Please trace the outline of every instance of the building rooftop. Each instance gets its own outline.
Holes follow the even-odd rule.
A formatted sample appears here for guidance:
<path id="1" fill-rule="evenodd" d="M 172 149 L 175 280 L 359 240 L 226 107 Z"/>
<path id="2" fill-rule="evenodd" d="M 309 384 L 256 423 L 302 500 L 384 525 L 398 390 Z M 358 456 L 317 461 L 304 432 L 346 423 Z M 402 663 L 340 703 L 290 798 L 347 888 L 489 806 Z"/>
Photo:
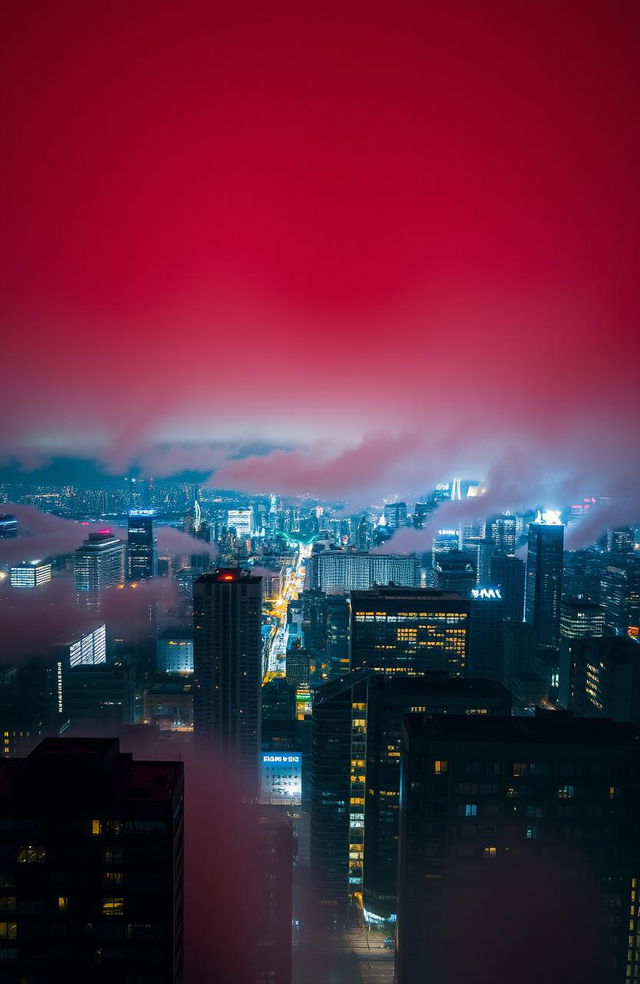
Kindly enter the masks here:
<path id="1" fill-rule="evenodd" d="M 621 724 L 605 718 L 579 718 L 566 711 L 538 711 L 534 717 L 510 717 L 454 715 L 407 715 L 404 719 L 404 728 L 409 741 L 471 741 L 475 743 L 497 743 L 570 744 L 586 746 L 609 745 L 637 746 L 640 741 L 640 730 L 629 724 Z"/>
<path id="2" fill-rule="evenodd" d="M 465 600 L 459 592 L 452 591 L 410 587 L 382 586 L 376 586 L 370 589 L 356 590 L 351 592 L 352 603 L 377 600 L 420 601 L 450 601 L 461 602 Z"/>
<path id="3" fill-rule="evenodd" d="M 231 583 L 240 581 L 244 583 L 260 583 L 263 578 L 259 575 L 253 575 L 251 571 L 245 568 L 215 568 L 217 569 L 207 571 L 197 578 L 195 583 L 200 584 L 226 582 Z"/>

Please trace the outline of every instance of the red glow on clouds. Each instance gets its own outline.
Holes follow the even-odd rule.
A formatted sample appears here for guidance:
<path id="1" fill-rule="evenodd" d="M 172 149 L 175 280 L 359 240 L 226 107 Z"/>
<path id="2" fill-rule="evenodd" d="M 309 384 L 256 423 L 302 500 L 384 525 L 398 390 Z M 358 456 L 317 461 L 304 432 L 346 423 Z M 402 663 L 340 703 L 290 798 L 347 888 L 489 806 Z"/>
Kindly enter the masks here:
<path id="1" fill-rule="evenodd" d="M 168 474 L 183 467 L 221 468 L 217 482 L 338 496 L 428 485 L 429 479 L 512 464 L 511 448 L 534 461 L 533 482 L 546 473 L 570 474 L 605 491 L 628 487 L 638 476 L 635 429 L 640 413 L 637 378 L 640 285 L 637 276 L 637 231 L 640 225 L 640 115 L 637 111 L 639 5 L 594 2 L 378 3 L 232 4 L 187 0 L 180 4 L 28 4 L 9 0 L 2 5 L 3 69 L 3 337 L 12 365 L 3 375 L 4 427 L 0 450 L 31 467 L 54 453 L 97 456 L 113 471 L 140 459 L 151 474 Z M 266 440 L 275 450 L 240 461 L 233 457 L 239 441 Z"/>

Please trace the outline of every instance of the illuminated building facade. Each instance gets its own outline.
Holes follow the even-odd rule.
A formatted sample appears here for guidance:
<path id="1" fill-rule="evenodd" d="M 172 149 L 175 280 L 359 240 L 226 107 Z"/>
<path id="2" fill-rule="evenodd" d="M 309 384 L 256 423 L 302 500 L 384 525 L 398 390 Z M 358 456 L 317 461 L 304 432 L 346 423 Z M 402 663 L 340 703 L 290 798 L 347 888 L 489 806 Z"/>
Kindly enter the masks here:
<path id="1" fill-rule="evenodd" d="M 605 609 L 602 605 L 577 599 L 566 599 L 561 602 L 560 613 L 560 635 L 562 639 L 575 639 L 589 637 L 598 637 L 604 635 L 605 625 Z"/>
<path id="2" fill-rule="evenodd" d="M 436 670 L 449 672 L 452 676 L 463 675 L 466 667 L 470 602 L 456 593 L 421 589 L 382 587 L 364 591 L 354 591 L 351 595 L 351 635 L 350 666 L 351 670 L 367 668 L 376 672 L 413 674 Z"/>
<path id="3" fill-rule="evenodd" d="M 392 583 L 402 586 L 418 587 L 420 583 L 420 563 L 415 555 L 399 554 L 371 553 L 360 551 L 327 550 L 312 555 L 309 562 L 309 582 L 311 589 L 317 589 L 324 592 L 337 590 L 343 592 L 368 589 L 377 584 L 385 585 Z"/>
<path id="4" fill-rule="evenodd" d="M 102 589 L 124 584 L 125 544 L 107 529 L 91 534 L 74 553 L 74 574 L 76 591 L 96 597 Z"/>
<path id="5" fill-rule="evenodd" d="M 154 523 L 155 509 L 135 509 L 130 511 L 128 523 L 127 564 L 127 580 L 132 581 L 146 580 L 157 575 L 157 545 L 154 535 Z"/>
<path id="6" fill-rule="evenodd" d="M 407 525 L 407 506 L 405 502 L 386 503 L 383 513 L 385 524 L 390 531 L 395 531 Z"/>
<path id="7" fill-rule="evenodd" d="M 302 753 L 293 751 L 262 751 L 261 756 L 261 789 L 260 798 L 262 803 L 274 805 L 300 805 L 302 800 Z"/>
<path id="8" fill-rule="evenodd" d="M 538 521 L 529 525 L 525 597 L 525 621 L 534 626 L 538 645 L 558 648 L 560 636 L 560 607 L 562 588 L 564 529 L 555 513 L 546 513 L 539 516 Z"/>
<path id="9" fill-rule="evenodd" d="M 311 861 L 313 882 L 319 904 L 333 910 L 345 909 L 351 896 L 364 893 L 365 910 L 376 919 L 391 918 L 395 912 L 395 880 L 397 841 L 401 719 L 403 714 L 426 708 L 433 713 L 510 714 L 511 696 L 498 684 L 474 680 L 452 679 L 445 673 L 389 677 L 359 669 L 319 688 L 315 695 L 312 727 L 311 786 Z"/>
<path id="10" fill-rule="evenodd" d="M 640 633 L 640 558 L 635 557 L 607 566 L 602 579 L 602 598 L 606 611 L 606 628 L 608 633 L 638 637 Z"/>
<path id="11" fill-rule="evenodd" d="M 508 514 L 503 514 L 486 521 L 485 528 L 485 536 L 494 543 L 496 553 L 507 555 L 515 555 L 517 534 L 517 522 L 516 517 Z"/>
<path id="12" fill-rule="evenodd" d="M 609 717 L 620 722 L 630 721 L 640 725 L 640 642 L 631 638 L 608 636 L 563 640 L 560 651 L 560 666 L 559 699 L 564 706 L 585 717 Z"/>
<path id="13" fill-rule="evenodd" d="M 252 537 L 254 533 L 254 524 L 253 511 L 250 507 L 245 509 L 231 509 L 227 511 L 227 525 L 229 529 L 234 529 L 237 539 L 246 539 Z"/>
<path id="14" fill-rule="evenodd" d="M 72 641 L 52 646 L 53 654 L 63 661 L 64 667 L 74 667 L 80 665 L 96 665 L 106 662 L 106 627 L 104 623 L 95 628 L 82 634 L 79 638 Z"/>
<path id="15" fill-rule="evenodd" d="M 99 981 L 108 984 L 147 980 L 163 984 L 181 984 L 183 977 L 183 765 L 178 762 L 139 762 L 120 752 L 117 739 L 46 738 L 26 759 L 0 760 L 0 848 L 3 858 L 3 881 L 0 899 L 0 956 L 3 980 L 10 984 L 25 981 Z"/>
<path id="16" fill-rule="evenodd" d="M 10 568 L 10 583 L 12 588 L 27 589 L 31 589 L 43 586 L 51 581 L 52 573 L 52 567 L 50 563 L 46 563 L 40 560 L 34 560 L 32 561 L 25 561 L 17 565 Z"/>
<path id="17" fill-rule="evenodd" d="M 633 726 L 578 718 L 558 711 L 538 713 L 535 717 L 441 716 L 410 715 L 403 720 L 396 984 L 432 984 L 475 979 L 468 968 L 486 968 L 487 980 L 510 960 L 523 958 L 529 969 L 528 981 L 548 978 L 550 958 L 562 980 L 592 980 L 604 984 L 626 984 L 640 975 L 640 934 L 637 928 L 640 857 L 637 838 L 640 797 L 640 747 Z M 554 938 L 553 954 L 542 944 L 550 935 Z M 464 927 L 465 945 L 461 945 L 460 927 Z"/>
<path id="18" fill-rule="evenodd" d="M 159 636 L 156 645 L 156 663 L 158 671 L 162 673 L 169 673 L 192 674 L 194 670 L 194 645 L 192 632 L 168 629 Z"/>
<path id="19" fill-rule="evenodd" d="M 260 750 L 262 659 L 261 624 L 262 612 L 261 577 L 239 568 L 220 568 L 201 575 L 194 583 L 194 730 L 201 739 L 215 742 L 223 753 L 235 760 L 242 768 L 244 784 L 249 794 L 258 794 L 258 758 Z"/>

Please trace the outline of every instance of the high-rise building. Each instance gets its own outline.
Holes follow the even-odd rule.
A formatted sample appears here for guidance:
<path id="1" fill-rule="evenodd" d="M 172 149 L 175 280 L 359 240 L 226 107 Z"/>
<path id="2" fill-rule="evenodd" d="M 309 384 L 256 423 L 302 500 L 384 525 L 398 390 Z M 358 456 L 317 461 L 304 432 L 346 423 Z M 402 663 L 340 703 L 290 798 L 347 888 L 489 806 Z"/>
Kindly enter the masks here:
<path id="1" fill-rule="evenodd" d="M 63 712 L 73 725 L 89 725 L 102 729 L 116 729 L 123 724 L 127 725 L 134 723 L 135 709 L 135 678 L 133 666 L 123 662 L 109 663 L 103 662 L 98 664 L 79 664 L 65 671 L 63 677 Z"/>
<path id="2" fill-rule="evenodd" d="M 496 553 L 507 555 L 515 555 L 516 545 L 517 521 L 515 516 L 506 513 L 501 515 L 495 516 L 486 522 L 485 527 L 485 536 L 494 543 Z"/>
<path id="3" fill-rule="evenodd" d="M 234 529 L 237 539 L 246 539 L 252 537 L 254 533 L 253 509 L 249 508 L 240 508 L 238 509 L 229 509 L 227 512 L 227 525 L 229 529 Z"/>
<path id="4" fill-rule="evenodd" d="M 0 514 L 0 538 L 13 538 L 18 536 L 18 525 L 16 517 L 10 514 Z"/>
<path id="5" fill-rule="evenodd" d="M 537 520 L 529 526 L 525 600 L 525 621 L 534 626 L 538 646 L 555 647 L 559 646 L 560 630 L 560 606 L 562 587 L 564 528 L 555 512 L 540 513 Z"/>
<path id="6" fill-rule="evenodd" d="M 365 591 L 351 592 L 351 617 L 350 666 L 352 670 L 365 667 L 377 672 L 413 674 L 436 670 L 445 671 L 454 676 L 463 675 L 466 666 L 469 611 L 469 601 L 457 593 L 408 588 L 380 587 Z"/>
<path id="7" fill-rule="evenodd" d="M 561 644 L 560 659 L 559 698 L 564 706 L 581 716 L 596 717 L 608 717 L 621 722 L 629 721 L 640 725 L 640 645 L 636 639 L 610 636 L 606 637 L 586 637 L 563 640 Z"/>
<path id="8" fill-rule="evenodd" d="M 137 581 L 149 579 L 157 575 L 157 543 L 154 536 L 154 523 L 155 509 L 134 509 L 129 512 L 128 527 L 127 564 L 127 581 Z"/>
<path id="9" fill-rule="evenodd" d="M 200 738 L 215 742 L 220 750 L 241 765 L 247 795 L 256 794 L 258 787 L 258 758 L 260 750 L 261 666 L 261 618 L 262 614 L 261 577 L 239 568 L 220 568 L 201 575 L 194 583 L 194 730 Z"/>
<path id="10" fill-rule="evenodd" d="M 602 598 L 606 611 L 606 628 L 608 633 L 638 637 L 640 633 L 640 558 L 633 557 L 623 561 L 618 559 L 607 567 L 602 578 Z"/>
<path id="11" fill-rule="evenodd" d="M 40 560 L 35 560 L 31 561 L 25 561 L 17 565 L 10 568 L 10 583 L 12 588 L 29 589 L 40 587 L 51 581 L 52 573 L 52 564 Z"/>
<path id="12" fill-rule="evenodd" d="M 455 550 L 450 550 L 439 553 L 433 564 L 434 576 L 434 584 L 437 589 L 443 591 L 454 591 L 466 598 L 470 597 L 472 588 L 477 584 L 475 559 L 471 553 Z"/>
<path id="13" fill-rule="evenodd" d="M 0 955 L 3 981 L 12 984 L 25 981 L 114 982 L 153 981 L 159 984 L 180 984 L 183 979 L 183 766 L 180 762 L 138 761 L 120 752 L 117 739 L 46 739 L 25 759 L 0 760 L 0 850 L 2 854 L 2 895 L 0 899 Z"/>
<path id="14" fill-rule="evenodd" d="M 76 590 L 84 596 L 97 599 L 102 589 L 119 585 L 124 583 L 124 568 L 125 544 L 112 534 L 111 530 L 105 529 L 95 533 L 90 533 L 88 537 L 74 553 L 74 573 Z"/>
<path id="15" fill-rule="evenodd" d="M 393 532 L 402 527 L 406 526 L 407 520 L 407 507 L 405 502 L 385 503 L 384 510 L 384 519 L 389 530 Z"/>
<path id="16" fill-rule="evenodd" d="M 427 709 L 432 713 L 509 714 L 511 701 L 508 692 L 498 684 L 473 680 L 451 679 L 444 673 L 388 677 L 359 669 L 319 688 L 315 695 L 312 728 L 311 862 L 313 883 L 317 901 L 322 906 L 346 908 L 350 896 L 364 892 L 365 911 L 375 919 L 389 919 L 395 912 L 395 882 L 398 824 L 400 734 L 402 714 Z"/>
<path id="17" fill-rule="evenodd" d="M 504 651 L 503 642 L 504 604 L 500 589 L 485 586 L 471 589 L 467 669 L 467 675 L 474 678 L 502 681 L 504 674 L 503 659 Z"/>
<path id="18" fill-rule="evenodd" d="M 396 978 L 397 984 L 447 984 L 460 981 L 490 982 L 496 979 L 496 968 L 526 962 L 526 981 L 550 980 L 550 960 L 555 980 L 626 984 L 640 975 L 640 937 L 636 930 L 639 882 L 637 825 L 640 819 L 640 746 L 635 729 L 606 720 L 579 719 L 565 713 L 548 711 L 531 717 L 409 715 L 403 720 Z M 544 943 L 553 937 L 553 952 Z"/>
<path id="19" fill-rule="evenodd" d="M 173 673 L 190 674 L 194 672 L 194 654 L 193 635 L 192 631 L 186 630 L 167 629 L 160 634 L 156 646 L 156 664 L 159 672 L 171 674 Z"/>
<path id="20" fill-rule="evenodd" d="M 257 820 L 258 826 L 258 869 L 256 873 L 255 922 L 250 931 L 254 936 L 256 963 L 254 981 L 260 984 L 291 984 L 292 962 L 292 906 L 294 841 L 291 821 L 274 807 L 261 806 Z"/>
<path id="21" fill-rule="evenodd" d="M 560 611 L 560 633 L 561 639 L 573 639 L 603 636 L 605 628 L 605 611 L 604 606 L 591 602 L 575 599 L 566 599 L 561 602 Z"/>
<path id="22" fill-rule="evenodd" d="M 420 562 L 415 554 L 399 554 L 371 553 L 359 551 L 327 550 L 312 555 L 309 562 L 309 584 L 311 589 L 318 589 L 324 592 L 337 590 L 344 592 L 356 590 L 366 590 L 376 584 L 384 585 L 393 583 L 400 586 L 418 587 L 420 583 Z"/>
<path id="23" fill-rule="evenodd" d="M 101 624 L 90 630 L 82 633 L 79 637 L 68 642 L 55 644 L 52 648 L 52 654 L 63 661 L 64 668 L 72 668 L 79 665 L 96 665 L 106 662 L 106 624 Z"/>
<path id="24" fill-rule="evenodd" d="M 524 601 L 525 571 L 524 562 L 515 556 L 498 555 L 494 553 L 489 560 L 489 584 L 500 588 L 504 607 L 504 617 L 519 622 L 523 621 Z"/>

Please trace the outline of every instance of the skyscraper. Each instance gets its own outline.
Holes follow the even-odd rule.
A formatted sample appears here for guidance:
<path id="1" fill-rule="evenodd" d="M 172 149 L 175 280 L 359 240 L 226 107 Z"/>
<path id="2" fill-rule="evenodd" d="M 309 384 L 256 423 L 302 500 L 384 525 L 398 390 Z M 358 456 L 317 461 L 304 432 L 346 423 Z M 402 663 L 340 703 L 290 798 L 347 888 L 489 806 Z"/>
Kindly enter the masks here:
<path id="1" fill-rule="evenodd" d="M 74 573 L 76 590 L 84 596 L 97 602 L 100 590 L 124 583 L 124 568 L 125 544 L 107 528 L 96 533 L 92 533 L 74 553 Z"/>
<path id="2" fill-rule="evenodd" d="M 489 561 L 489 584 L 500 588 L 504 609 L 504 617 L 519 622 L 523 621 L 525 574 L 525 563 L 517 557 L 497 554 L 493 554 Z"/>
<path id="3" fill-rule="evenodd" d="M 452 591 L 460 593 L 465 598 L 470 597 L 471 589 L 477 584 L 475 557 L 470 553 L 455 549 L 440 552 L 434 560 L 434 577 L 435 587 L 442 591 Z"/>
<path id="4" fill-rule="evenodd" d="M 561 602 L 560 613 L 560 633 L 561 639 L 572 639 L 603 636 L 605 627 L 605 607 L 599 604 L 578 599 L 566 599 Z"/>
<path id="5" fill-rule="evenodd" d="M 157 545 L 154 535 L 154 523 L 155 509 L 134 509 L 129 512 L 128 529 L 127 566 L 127 580 L 132 581 L 146 580 L 157 575 Z"/>
<path id="6" fill-rule="evenodd" d="M 10 583 L 13 588 L 30 589 L 36 588 L 48 583 L 51 579 L 52 575 L 52 564 L 39 560 L 35 560 L 31 561 L 26 561 L 10 568 Z"/>
<path id="7" fill-rule="evenodd" d="M 118 740 L 51 738 L 44 740 L 26 759 L 0 760 L 0 849 L 3 861 L 0 907 L 0 977 L 9 984 L 25 981 L 99 981 L 108 984 L 147 980 L 163 984 L 182 983 L 183 919 L 183 763 L 137 761 L 119 751 Z"/>
<path id="8" fill-rule="evenodd" d="M 462 675 L 466 667 L 469 612 L 469 601 L 454 592 L 434 591 L 423 589 L 382 587 L 364 591 L 351 592 L 351 639 L 350 666 L 352 670 L 365 667 L 377 672 L 392 673 L 421 673 L 431 670 L 446 671 L 453 676 Z"/>
<path id="9" fill-rule="evenodd" d="M 546 647 L 558 647 L 560 635 L 560 605 L 562 589 L 564 527 L 561 523 L 557 513 L 548 512 L 538 515 L 537 521 L 529 525 L 525 602 L 525 621 L 533 625 L 536 633 L 537 644 Z"/>
<path id="10" fill-rule="evenodd" d="M 194 583 L 194 730 L 203 739 L 216 742 L 221 751 L 241 765 L 247 795 L 254 795 L 258 788 L 258 758 L 260 749 L 261 667 L 261 584 L 262 578 L 240 568 L 220 568 L 201 575 Z"/>
<path id="11" fill-rule="evenodd" d="M 405 502 L 396 502 L 394 503 L 389 503 L 384 506 L 384 519 L 389 530 L 393 532 L 402 527 L 406 526 L 407 516 L 407 507 Z"/>
<path id="12" fill-rule="evenodd" d="M 516 544 L 516 517 L 509 514 L 501 514 L 487 521 L 485 528 L 485 534 L 488 539 L 492 540 L 495 546 L 496 553 L 507 555 L 511 555 L 515 554 Z"/>
<path id="13" fill-rule="evenodd" d="M 517 977 L 528 982 L 548 980 L 626 984 L 640 975 L 640 939 L 636 926 L 639 885 L 637 824 L 640 819 L 640 750 L 636 729 L 607 720 L 585 720 L 560 712 L 547 711 L 534 718 L 438 715 L 411 715 L 404 718 L 402 744 L 397 965 L 396 984 L 446 984 L 463 981 L 488 983 L 500 978 L 504 968 L 516 962 L 527 966 Z M 544 945 L 552 937 L 553 949 Z"/>
<path id="14" fill-rule="evenodd" d="M 376 584 L 395 584 L 401 586 L 417 587 L 420 583 L 420 563 L 415 554 L 371 553 L 360 551 L 328 550 L 313 554 L 309 561 L 309 584 L 312 589 L 316 588 L 325 592 L 335 590 L 346 592 L 356 590 L 365 590 Z"/>

